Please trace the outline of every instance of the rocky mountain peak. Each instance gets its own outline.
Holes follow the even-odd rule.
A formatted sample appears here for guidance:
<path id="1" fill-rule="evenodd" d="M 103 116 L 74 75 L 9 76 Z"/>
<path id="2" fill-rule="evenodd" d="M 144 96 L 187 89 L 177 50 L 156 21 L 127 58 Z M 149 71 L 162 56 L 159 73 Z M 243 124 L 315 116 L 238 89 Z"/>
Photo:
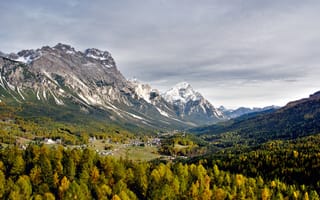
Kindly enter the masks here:
<path id="1" fill-rule="evenodd" d="M 42 57 L 45 57 L 45 59 L 53 60 L 53 57 L 60 58 L 64 58 L 65 60 L 69 59 L 70 61 L 70 56 L 74 57 L 73 61 L 76 61 L 80 63 L 87 63 L 98 64 L 105 68 L 112 68 L 116 69 L 116 64 L 110 53 L 107 51 L 102 51 L 98 49 L 94 48 L 90 48 L 85 50 L 84 52 L 78 51 L 70 45 L 61 43 L 59 43 L 52 47 L 47 46 L 43 46 L 42 48 L 36 50 L 32 49 L 19 51 L 18 53 L 11 53 L 9 54 L 1 53 L 0 56 L 8 58 L 12 60 L 28 64 L 32 63 L 36 60 Z"/>
<path id="2" fill-rule="evenodd" d="M 191 100 L 191 101 L 195 101 L 199 100 L 203 98 L 201 94 L 195 91 L 194 90 L 190 84 L 186 82 L 180 82 L 170 89 L 163 94 L 163 98 L 167 101 L 171 103 L 179 102 L 180 103 L 186 103 Z"/>
<path id="3" fill-rule="evenodd" d="M 221 113 L 206 100 L 199 92 L 195 91 L 189 83 L 185 82 L 180 82 L 166 92 L 162 94 L 162 97 L 168 102 L 173 105 L 175 110 L 176 114 L 184 119 L 188 119 L 192 120 L 197 118 L 202 120 L 203 122 L 208 121 L 212 122 L 221 119 L 222 117 Z"/>
<path id="4" fill-rule="evenodd" d="M 85 56 L 88 57 L 100 60 L 106 60 L 111 56 L 109 52 L 105 51 L 102 51 L 98 49 L 94 48 L 89 48 L 84 51 Z"/>
<path id="5" fill-rule="evenodd" d="M 102 51 L 98 49 L 94 48 L 88 48 L 90 49 L 86 49 L 84 52 L 85 57 L 91 59 L 101 62 L 105 67 L 111 68 L 115 68 L 116 66 L 115 62 L 111 55 L 108 51 Z"/>
<path id="6" fill-rule="evenodd" d="M 67 53 L 75 53 L 75 49 L 71 46 L 66 44 L 59 43 L 53 47 L 55 49 L 66 52 Z"/>
<path id="7" fill-rule="evenodd" d="M 310 98 L 320 98 L 320 91 L 319 91 L 315 93 L 311 95 L 310 94 Z"/>
<path id="8" fill-rule="evenodd" d="M 12 60 L 13 60 L 27 64 L 32 62 L 40 57 L 42 53 L 41 52 L 40 50 L 35 50 L 31 49 L 29 50 L 24 50 L 20 51 L 17 53 L 11 53 L 7 55 L 5 54 L 3 54 L 3 56 L 8 58 Z"/>

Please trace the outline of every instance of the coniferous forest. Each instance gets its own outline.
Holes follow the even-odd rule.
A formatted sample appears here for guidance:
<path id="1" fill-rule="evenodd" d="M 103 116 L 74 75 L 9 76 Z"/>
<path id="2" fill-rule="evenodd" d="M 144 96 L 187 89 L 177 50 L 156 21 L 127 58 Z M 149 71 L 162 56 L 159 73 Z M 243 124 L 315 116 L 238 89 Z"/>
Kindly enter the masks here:
<path id="1" fill-rule="evenodd" d="M 234 154 L 230 153 L 226 158 L 203 158 L 192 163 L 184 162 L 163 162 L 159 161 L 147 162 L 138 162 L 127 159 L 118 159 L 108 156 L 100 156 L 94 151 L 87 149 L 82 150 L 72 149 L 65 149 L 61 146 L 50 148 L 44 145 L 29 145 L 25 151 L 13 146 L 0 150 L 0 199 L 313 199 L 319 199 L 318 191 L 319 187 L 319 151 L 318 147 L 312 144 L 313 138 L 309 138 L 309 143 L 288 144 L 285 150 L 279 150 L 272 142 L 258 150 L 247 153 Z M 272 148 L 271 152 L 264 148 Z"/>

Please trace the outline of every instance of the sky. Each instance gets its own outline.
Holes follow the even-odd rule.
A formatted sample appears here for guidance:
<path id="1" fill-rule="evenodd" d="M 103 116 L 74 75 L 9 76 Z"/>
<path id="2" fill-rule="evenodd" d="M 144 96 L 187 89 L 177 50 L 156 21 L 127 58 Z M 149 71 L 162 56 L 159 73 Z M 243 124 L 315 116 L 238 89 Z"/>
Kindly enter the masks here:
<path id="1" fill-rule="evenodd" d="M 251 107 L 260 107 L 272 105 L 282 106 L 290 101 L 306 97 L 310 94 L 320 90 L 320 0 L 270 0 L 266 1 L 256 0 L 119 0 L 97 0 L 93 1 L 85 0 L 32 0 L 0 0 L 0 51 L 6 53 L 17 52 L 23 49 L 36 49 L 46 45 L 53 46 L 60 42 L 71 45 L 76 49 L 81 50 L 92 47 L 109 51 L 115 59 L 118 69 L 129 79 L 135 78 L 152 86 L 162 91 L 169 89 L 178 82 L 185 81 L 189 83 L 215 106 L 225 105 L 228 109 L 242 106 Z"/>

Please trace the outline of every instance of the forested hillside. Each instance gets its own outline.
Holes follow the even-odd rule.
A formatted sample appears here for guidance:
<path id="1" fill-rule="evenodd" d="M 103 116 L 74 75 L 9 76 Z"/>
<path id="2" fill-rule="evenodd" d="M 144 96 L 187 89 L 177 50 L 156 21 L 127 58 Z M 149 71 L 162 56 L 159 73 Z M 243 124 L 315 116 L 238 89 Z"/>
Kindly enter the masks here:
<path id="1" fill-rule="evenodd" d="M 251 177 L 262 177 L 266 180 L 270 180 L 277 179 L 286 183 L 304 185 L 316 189 L 320 192 L 320 184 L 319 180 L 320 170 L 320 150 L 319 146 L 320 140 L 320 134 L 314 135 L 292 140 L 274 140 L 255 147 L 245 148 L 231 148 L 228 150 L 224 150 L 218 151 L 213 154 L 207 155 L 200 158 L 199 157 L 192 160 L 189 162 L 196 162 L 200 159 L 205 159 L 213 162 L 208 163 L 208 167 L 212 167 L 214 164 L 218 165 L 221 169 L 229 171 L 233 173 L 242 173 Z"/>
<path id="2" fill-rule="evenodd" d="M 320 97 L 319 92 L 312 95 L 308 98 L 288 103 L 286 106 L 276 111 L 269 113 L 268 112 L 250 116 L 245 116 L 222 123 L 210 126 L 191 129 L 191 132 L 203 135 L 209 140 L 220 140 L 227 137 L 235 139 L 230 143 L 245 143 L 250 145 L 261 144 L 270 140 L 279 139 L 292 139 L 318 133 L 320 132 Z"/>
<path id="3" fill-rule="evenodd" d="M 319 199 L 317 192 L 307 185 L 289 184 L 282 182 L 277 178 L 268 180 L 264 180 L 261 176 L 245 176 L 240 173 L 235 173 L 219 170 L 218 163 L 210 166 L 211 161 L 203 160 L 193 164 L 183 164 L 179 162 L 159 163 L 133 162 L 129 160 L 117 159 L 110 157 L 101 157 L 91 150 L 77 150 L 63 149 L 62 147 L 52 148 L 31 145 L 24 152 L 15 147 L 0 150 L 0 198 L 5 199 L 113 199 L 236 199 Z"/>

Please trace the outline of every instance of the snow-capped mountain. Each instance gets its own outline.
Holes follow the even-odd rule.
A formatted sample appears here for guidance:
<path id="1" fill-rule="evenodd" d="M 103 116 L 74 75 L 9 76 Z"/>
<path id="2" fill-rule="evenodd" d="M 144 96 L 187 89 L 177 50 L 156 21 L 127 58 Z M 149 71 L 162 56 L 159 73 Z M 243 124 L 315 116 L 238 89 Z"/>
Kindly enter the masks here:
<path id="1" fill-rule="evenodd" d="M 194 121 L 194 120 L 199 121 L 203 123 L 207 122 L 208 123 L 212 123 L 223 119 L 223 115 L 207 100 L 198 92 L 194 91 L 194 90 L 190 84 L 186 82 L 182 82 L 177 84 L 166 92 L 161 95 L 166 101 L 172 105 L 177 115 L 183 119 Z"/>
<path id="2" fill-rule="evenodd" d="M 34 50 L 23 50 L 17 53 L 6 54 L 0 52 L 0 103 L 19 105 L 23 112 L 32 115 L 36 113 L 58 117 L 65 119 L 65 112 L 88 116 L 131 126 L 140 126 L 156 128 L 183 128 L 200 125 L 211 124 L 227 118 L 222 113 L 212 105 L 198 92 L 194 91 L 190 84 L 183 82 L 178 84 L 163 94 L 147 84 L 141 83 L 135 80 L 130 81 L 125 78 L 118 69 L 114 60 L 109 52 L 93 48 L 79 51 L 68 45 L 60 43 L 52 47 L 46 46 Z"/>
<path id="3" fill-rule="evenodd" d="M 45 47 L 35 50 L 23 50 L 16 54 L 9 54 L 7 58 L 26 65 L 18 65 L 17 70 L 11 71 L 13 66 L 7 65 L 2 65 L 2 69 L 7 71 L 7 74 L 2 74 L 4 81 L 7 82 L 23 91 L 25 89 L 33 89 L 37 95 L 37 99 L 46 100 L 48 95 L 54 96 L 55 102 L 59 104 L 63 104 L 63 98 L 68 97 L 73 97 L 84 104 L 88 105 L 92 105 L 105 108 L 111 107 L 108 102 L 115 101 L 124 103 L 126 100 L 121 94 L 120 90 L 128 90 L 127 85 L 127 81 L 117 69 L 111 56 L 106 59 L 101 59 L 101 57 L 92 58 L 90 53 L 91 49 L 87 49 L 84 53 L 79 51 L 75 51 L 71 46 L 58 43 L 55 47 Z M 98 52 L 102 55 L 109 55 L 109 52 Z M 26 79 L 26 74 L 29 74 L 30 79 Z"/>
<path id="4" fill-rule="evenodd" d="M 147 84 L 142 83 L 137 80 L 130 80 L 138 99 L 142 99 L 150 104 L 152 104 L 156 109 L 162 116 L 167 117 L 173 120 L 174 121 L 181 121 L 181 117 L 176 114 L 173 104 L 172 104 L 164 99 L 161 95 L 159 91 L 159 90 L 151 88 L 151 86 Z M 189 121 L 185 121 L 190 125 L 195 125 L 196 123 L 197 122 Z"/>
<path id="5" fill-rule="evenodd" d="M 82 52 L 76 50 L 71 46 L 60 43 L 53 47 L 46 46 L 35 50 L 24 50 L 17 53 L 7 54 L 0 58 L 0 101 L 6 103 L 17 103 L 21 105 L 26 105 L 25 109 L 39 109 L 48 111 L 61 110 L 70 111 L 70 109 L 81 111 L 85 115 L 89 113 L 94 117 L 98 115 L 108 121 L 113 121 L 117 123 L 128 123 L 136 126 L 159 127 L 182 127 L 186 125 L 185 121 L 171 123 L 172 119 L 169 117 L 164 117 L 153 105 L 139 99 L 130 82 L 125 79 L 123 75 L 119 72 L 114 61 L 109 52 L 103 51 L 96 49 L 88 49 Z M 56 115 L 56 113 L 52 113 L 49 115 Z"/>
<path id="6" fill-rule="evenodd" d="M 12 102 L 18 103 L 22 105 L 28 105 L 27 109 L 31 109 L 32 105 L 36 109 L 40 108 L 44 111 L 48 105 L 64 110 L 73 109 L 77 109 L 84 114 L 89 114 L 102 116 L 110 121 L 127 123 L 140 126 L 157 127 L 167 127 L 182 128 L 188 126 L 192 126 L 216 122 L 215 114 L 209 111 L 214 109 L 200 94 L 188 89 L 183 96 L 185 99 L 182 111 L 178 110 L 177 104 L 170 101 L 163 97 L 158 90 L 152 89 L 149 85 L 140 83 L 136 81 L 128 81 L 119 71 L 114 60 L 109 52 L 100 50 L 93 48 L 82 51 L 78 51 L 69 45 L 59 43 L 53 47 L 46 46 L 35 50 L 24 50 L 17 53 L 3 54 L 0 59 L 0 101 L 7 103 Z M 206 122 L 202 116 L 202 112 L 206 113 Z"/>
<path id="7" fill-rule="evenodd" d="M 180 103 L 184 104 L 189 101 L 196 101 L 201 99 L 202 98 L 203 98 L 200 93 L 194 91 L 190 84 L 186 82 L 180 82 L 173 87 L 167 91 L 162 95 L 165 99 L 166 101 L 174 104 L 176 103 Z"/>

